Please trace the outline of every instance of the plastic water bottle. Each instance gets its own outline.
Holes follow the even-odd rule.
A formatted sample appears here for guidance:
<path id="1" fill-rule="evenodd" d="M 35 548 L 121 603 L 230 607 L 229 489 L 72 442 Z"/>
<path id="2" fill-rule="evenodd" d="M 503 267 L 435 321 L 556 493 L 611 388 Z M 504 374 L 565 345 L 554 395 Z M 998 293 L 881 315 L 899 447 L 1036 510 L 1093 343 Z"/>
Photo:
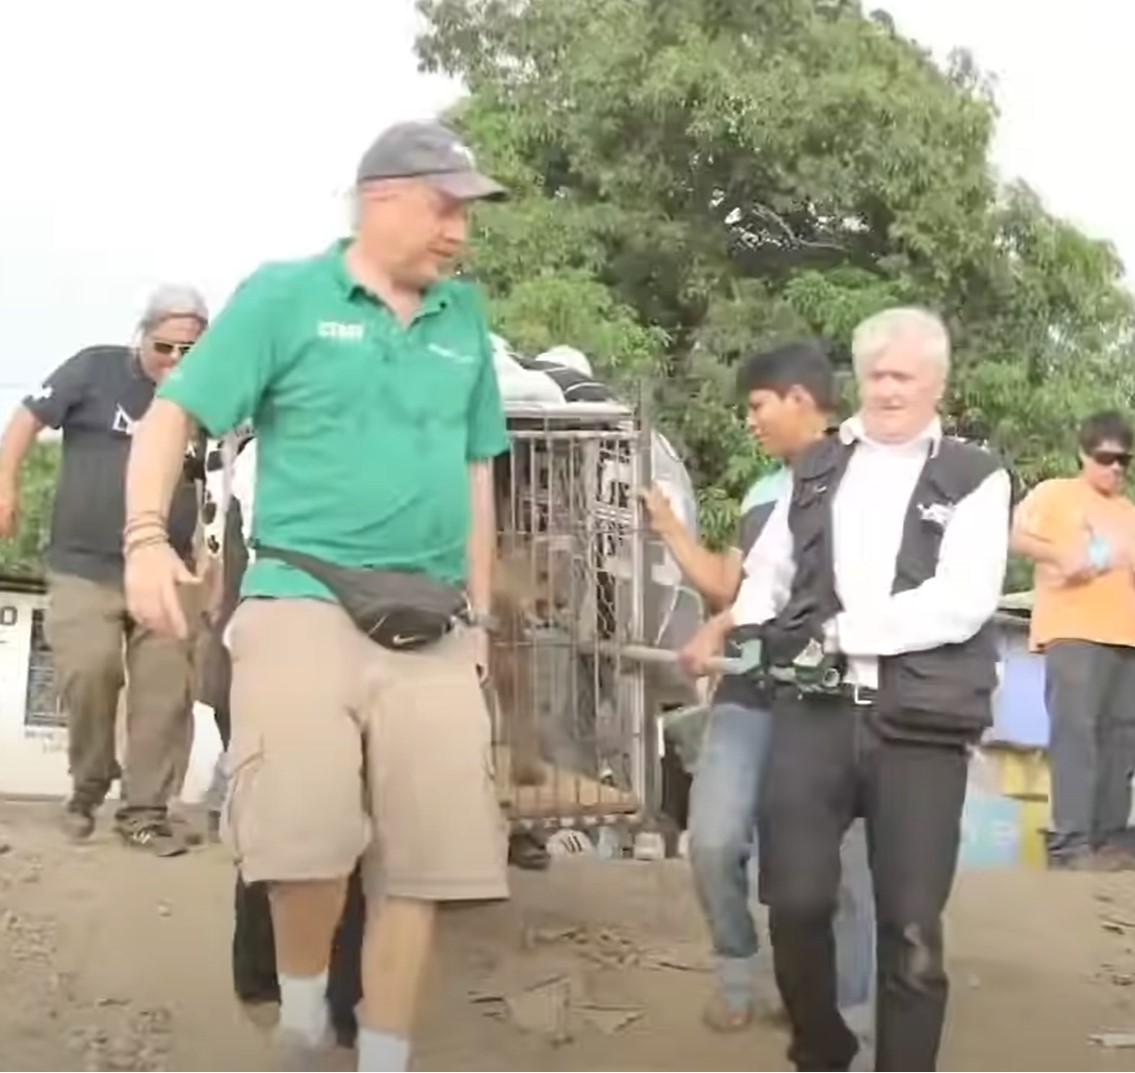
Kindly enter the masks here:
<path id="1" fill-rule="evenodd" d="M 1092 531 L 1088 547 L 1088 560 L 1094 571 L 1102 573 L 1109 569 L 1112 559 L 1110 544 L 1104 537 Z"/>

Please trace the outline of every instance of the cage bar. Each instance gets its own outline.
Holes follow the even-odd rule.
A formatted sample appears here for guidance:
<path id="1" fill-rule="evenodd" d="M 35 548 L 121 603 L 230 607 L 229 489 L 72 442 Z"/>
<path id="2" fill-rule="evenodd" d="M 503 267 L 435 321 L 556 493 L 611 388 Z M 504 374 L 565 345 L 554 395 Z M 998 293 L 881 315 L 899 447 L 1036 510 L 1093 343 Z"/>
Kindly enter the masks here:
<path id="1" fill-rule="evenodd" d="M 506 812 L 515 826 L 605 823 L 641 816 L 647 791 L 646 700 L 643 664 L 622 658 L 623 647 L 642 639 L 644 569 L 640 536 L 641 434 L 630 412 L 620 407 L 569 408 L 573 413 L 510 413 L 511 449 L 497 460 L 495 478 L 499 554 L 494 589 L 494 614 L 498 623 L 490 655 L 490 694 L 494 719 L 494 752 L 498 793 Z"/>

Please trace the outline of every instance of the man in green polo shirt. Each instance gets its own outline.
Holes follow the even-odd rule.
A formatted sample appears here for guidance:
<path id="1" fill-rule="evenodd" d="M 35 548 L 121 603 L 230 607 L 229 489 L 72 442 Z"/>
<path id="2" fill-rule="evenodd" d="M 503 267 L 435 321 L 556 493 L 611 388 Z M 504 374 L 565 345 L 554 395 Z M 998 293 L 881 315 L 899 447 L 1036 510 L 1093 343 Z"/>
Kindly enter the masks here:
<path id="1" fill-rule="evenodd" d="M 163 388 L 136 435 L 127 478 L 127 591 L 133 613 L 155 629 L 183 633 L 176 587 L 193 581 L 166 541 L 165 518 L 182 447 L 194 421 L 216 437 L 251 419 L 259 436 L 252 544 L 306 554 L 342 567 L 380 567 L 465 585 L 473 614 L 438 641 L 410 652 L 384 647 L 365 636 L 322 582 L 264 552 L 248 568 L 228 639 L 233 658 L 231 768 L 226 835 L 246 882 L 269 882 L 281 989 L 280 1068 L 316 1069 L 329 1032 L 324 996 L 331 945 L 349 873 L 362 854 L 370 907 L 364 953 L 359 1070 L 406 1070 L 410 1028 L 431 941 L 436 902 L 507 897 L 505 831 L 492 784 L 490 724 L 479 685 L 495 543 L 490 460 L 508 445 L 485 316 L 475 290 L 444 275 L 466 240 L 468 204 L 504 191 L 476 171 L 472 155 L 449 130 L 431 122 L 390 127 L 365 154 L 358 171 L 356 234 L 309 260 L 265 265 L 248 279 Z"/>

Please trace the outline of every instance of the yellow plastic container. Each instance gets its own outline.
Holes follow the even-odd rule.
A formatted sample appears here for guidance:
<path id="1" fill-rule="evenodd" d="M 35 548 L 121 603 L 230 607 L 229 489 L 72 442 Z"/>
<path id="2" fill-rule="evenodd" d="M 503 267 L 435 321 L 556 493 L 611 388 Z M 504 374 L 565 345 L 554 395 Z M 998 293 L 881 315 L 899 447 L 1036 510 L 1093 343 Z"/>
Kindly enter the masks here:
<path id="1" fill-rule="evenodd" d="M 1045 832 L 1050 825 L 1050 804 L 1048 800 L 1026 799 L 1021 801 L 1020 824 L 1020 855 L 1021 863 L 1030 867 L 1045 868 L 1047 863 Z"/>
<path id="2" fill-rule="evenodd" d="M 983 755 L 994 767 L 998 792 L 1019 802 L 1019 863 L 1029 867 L 1045 868 L 1047 856 L 1045 833 L 1050 824 L 1051 773 L 1046 753 L 1041 750 L 1027 750 L 995 745 L 983 749 Z"/>
<path id="3" fill-rule="evenodd" d="M 1023 801 L 1048 802 L 1051 790 L 1051 776 L 1046 754 L 1039 750 L 1026 751 L 999 749 L 989 751 L 998 764 L 1000 775 L 1000 789 L 1003 794 Z"/>

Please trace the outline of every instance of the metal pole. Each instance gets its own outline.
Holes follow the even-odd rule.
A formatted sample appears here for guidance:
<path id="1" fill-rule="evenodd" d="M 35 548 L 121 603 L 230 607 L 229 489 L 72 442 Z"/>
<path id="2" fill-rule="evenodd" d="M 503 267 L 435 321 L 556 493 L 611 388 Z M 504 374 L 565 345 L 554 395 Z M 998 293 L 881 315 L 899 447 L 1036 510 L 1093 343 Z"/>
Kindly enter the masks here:
<path id="1" fill-rule="evenodd" d="M 679 653 L 675 650 L 640 644 L 628 644 L 620 645 L 612 642 L 598 641 L 593 646 L 597 654 L 613 656 L 617 653 L 623 660 L 646 665 L 663 666 L 674 665 L 678 661 Z M 746 666 L 741 660 L 727 657 L 716 657 L 708 661 L 707 674 L 730 673 L 742 673 Z"/>
<path id="2" fill-rule="evenodd" d="M 639 580 L 635 612 L 639 628 L 631 637 L 643 637 L 648 586 L 654 583 L 650 560 L 650 534 L 641 497 L 653 484 L 653 433 L 651 388 L 648 380 L 644 378 L 638 382 L 638 478 L 633 497 L 638 566 L 636 573 Z M 660 737 L 655 689 L 651 674 L 642 674 L 642 747 L 639 754 L 643 765 L 642 780 L 644 809 L 647 817 L 657 817 L 661 811 L 662 789 Z"/>

